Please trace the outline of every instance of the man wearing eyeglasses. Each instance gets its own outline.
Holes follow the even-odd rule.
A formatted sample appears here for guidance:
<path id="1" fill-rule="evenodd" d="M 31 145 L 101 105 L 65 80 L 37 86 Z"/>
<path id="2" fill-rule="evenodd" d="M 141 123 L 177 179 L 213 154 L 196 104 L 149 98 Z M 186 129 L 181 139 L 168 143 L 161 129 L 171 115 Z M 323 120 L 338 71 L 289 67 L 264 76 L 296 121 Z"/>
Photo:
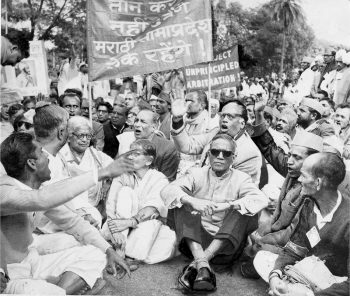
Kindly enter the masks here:
<path id="1" fill-rule="evenodd" d="M 220 130 L 219 132 L 228 134 L 233 137 L 237 144 L 237 155 L 232 164 L 235 169 L 238 169 L 250 175 L 255 184 L 259 184 L 262 164 L 262 158 L 260 152 L 247 133 L 245 129 L 248 118 L 246 108 L 244 104 L 237 100 L 226 103 L 223 107 L 220 114 Z M 184 119 L 183 119 L 188 109 L 188 103 L 183 100 L 175 100 L 172 105 L 172 112 L 173 116 L 172 121 L 172 130 L 171 132 L 174 143 L 177 150 L 183 153 L 192 155 L 201 154 L 200 166 L 207 164 L 207 151 L 209 150 L 209 146 L 213 138 L 217 133 L 217 129 L 214 129 L 206 133 L 195 135 L 189 135 L 185 128 Z"/>
<path id="2" fill-rule="evenodd" d="M 65 92 L 64 96 L 60 101 L 60 106 L 66 109 L 69 114 L 70 117 L 78 115 L 84 115 L 84 113 L 81 108 L 82 101 L 81 96 L 81 92 L 78 90 L 70 89 L 69 92 Z M 95 148 L 100 151 L 103 151 L 104 145 L 104 133 L 103 126 L 100 122 L 92 121 L 92 125 L 94 137 L 92 142 L 93 142 Z"/>
<path id="3" fill-rule="evenodd" d="M 207 153 L 210 165 L 199 168 L 190 168 L 186 174 L 163 189 L 161 195 L 167 207 L 174 210 L 175 228 L 179 243 L 179 250 L 186 256 L 195 260 L 185 268 L 179 282 L 185 289 L 193 291 L 212 291 L 216 289 L 215 276 L 209 264 L 229 266 L 239 257 L 244 247 L 247 235 L 257 226 L 257 220 L 255 214 L 267 206 L 267 198 L 255 185 L 247 174 L 231 167 L 237 156 L 237 145 L 229 134 L 219 133 L 211 140 L 210 148 Z"/>

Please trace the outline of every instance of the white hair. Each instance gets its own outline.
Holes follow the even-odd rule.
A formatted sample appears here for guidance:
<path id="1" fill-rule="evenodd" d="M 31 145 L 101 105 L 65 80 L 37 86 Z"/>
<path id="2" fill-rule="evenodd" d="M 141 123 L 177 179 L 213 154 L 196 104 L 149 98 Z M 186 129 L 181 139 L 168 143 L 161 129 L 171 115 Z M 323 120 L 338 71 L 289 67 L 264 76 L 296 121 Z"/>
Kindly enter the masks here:
<path id="1" fill-rule="evenodd" d="M 68 130 L 69 134 L 73 133 L 76 130 L 80 128 L 86 127 L 89 128 L 90 132 L 92 132 L 92 126 L 87 118 L 80 116 L 74 116 L 70 118 L 68 122 Z"/>

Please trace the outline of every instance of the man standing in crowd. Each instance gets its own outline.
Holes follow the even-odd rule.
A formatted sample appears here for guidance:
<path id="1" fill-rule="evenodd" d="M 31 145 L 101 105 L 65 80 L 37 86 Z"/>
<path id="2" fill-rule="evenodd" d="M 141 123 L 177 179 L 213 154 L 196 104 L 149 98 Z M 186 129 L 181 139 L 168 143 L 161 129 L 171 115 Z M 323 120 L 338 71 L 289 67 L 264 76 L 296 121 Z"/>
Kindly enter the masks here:
<path id="1" fill-rule="evenodd" d="M 297 121 L 298 116 L 297 115 L 293 109 L 289 107 L 287 107 L 281 112 L 276 125 L 276 131 L 287 134 L 290 138 L 291 139 L 293 139 L 296 133 L 296 129 Z"/>
<path id="2" fill-rule="evenodd" d="M 337 68 L 336 69 L 335 80 L 332 88 L 334 92 L 333 96 L 333 100 L 337 106 L 338 105 L 350 101 L 350 53 L 346 53 L 344 49 L 337 52 L 336 57 Z"/>
<path id="3" fill-rule="evenodd" d="M 119 147 L 119 142 L 117 138 L 117 135 L 121 134 L 125 128 L 127 128 L 126 122 L 127 114 L 127 109 L 124 104 L 116 103 L 113 107 L 113 109 L 110 115 L 110 120 L 106 122 L 103 126 L 104 133 L 105 137 L 105 143 L 103 151 L 105 153 L 114 159 L 118 153 Z M 100 106 L 104 108 L 106 107 Z"/>
<path id="4" fill-rule="evenodd" d="M 179 157 L 178 152 L 175 147 L 172 141 L 165 139 L 163 135 L 160 135 L 156 132 L 158 123 L 159 115 L 148 109 L 144 109 L 139 112 L 136 117 L 134 123 L 134 133 L 127 138 L 123 138 L 120 143 L 119 148 L 118 154 L 122 154 L 130 150 L 131 143 L 138 139 L 146 139 L 151 141 L 156 147 L 157 153 L 154 163 L 154 167 L 161 172 L 167 177 L 169 181 L 175 180 L 178 167 L 179 163 Z"/>
<path id="5" fill-rule="evenodd" d="M 162 132 L 169 141 L 170 139 L 171 119 L 171 99 L 170 95 L 164 92 L 161 92 L 158 96 L 158 97 L 153 99 L 156 101 L 155 106 L 155 111 L 159 116 L 159 125 L 158 130 Z"/>
<path id="6" fill-rule="evenodd" d="M 325 78 L 325 75 L 337 69 L 336 68 L 337 66 L 335 60 L 335 56 L 336 52 L 335 51 L 330 49 L 326 49 L 323 55 L 324 61 L 326 65 L 324 69 L 321 74 L 319 86 L 319 88 Z"/>
<path id="7" fill-rule="evenodd" d="M 66 109 L 69 114 L 70 117 L 77 115 L 81 115 L 82 111 L 81 110 L 81 97 L 77 94 L 72 92 L 69 92 L 65 93 L 60 102 L 60 106 Z M 104 135 L 103 126 L 102 124 L 95 121 L 92 121 L 92 125 L 94 134 L 94 140 L 93 138 L 94 145 L 96 149 L 102 151 L 104 146 Z"/>
<path id="8" fill-rule="evenodd" d="M 209 124 L 210 118 L 207 110 L 208 104 L 207 96 L 204 91 L 194 91 L 186 94 L 185 100 L 187 107 L 187 111 L 183 118 L 184 124 L 184 131 L 190 136 L 201 135 L 210 132 L 209 128 Z M 197 154 L 191 154 L 191 155 L 183 153 L 180 154 L 179 174 L 182 175 L 191 167 L 197 164 L 201 157 L 201 151 Z M 217 132 L 218 128 L 213 129 Z"/>
<path id="9" fill-rule="evenodd" d="M 310 95 L 314 79 L 314 71 L 312 71 L 310 66 L 312 62 L 312 58 L 308 57 L 304 57 L 301 63 L 302 72 L 299 78 L 298 82 L 296 86 L 297 93 L 299 98 L 302 98 Z"/>
<path id="10" fill-rule="evenodd" d="M 129 271 L 127 264 L 117 254 L 103 238 L 97 230 L 77 215 L 62 205 L 103 179 L 117 176 L 133 169 L 130 161 L 125 159 L 115 162 L 108 167 L 99 171 L 96 176 L 91 172 L 60 182 L 38 190 L 42 183 L 50 179 L 49 161 L 41 146 L 34 139 L 32 135 L 25 133 L 13 133 L 1 144 L 1 161 L 8 175 L 0 177 L 1 195 L 0 201 L 1 223 L 1 267 L 11 279 L 5 284 L 2 276 L 1 291 L 7 294 L 53 294 L 60 295 L 81 293 L 86 286 L 92 288 L 107 263 L 107 271 L 116 274 L 116 265 L 120 265 L 123 269 L 122 275 Z M 41 256 L 36 248 L 30 245 L 33 241 L 32 233 L 36 226 L 38 219 L 43 213 L 57 225 L 72 235 L 85 246 L 80 245 L 60 252 Z"/>
<path id="11" fill-rule="evenodd" d="M 179 250 L 187 257 L 195 260 L 187 266 L 178 282 L 187 289 L 197 291 L 212 291 L 216 289 L 216 283 L 215 276 L 209 263 L 230 266 L 238 259 L 245 245 L 247 236 L 256 226 L 257 220 L 256 214 L 267 205 L 267 200 L 263 193 L 257 188 L 247 174 L 232 168 L 237 151 L 236 143 L 229 134 L 218 134 L 212 139 L 208 154 L 210 166 L 189 169 L 186 174 L 164 188 L 161 193 L 166 206 L 174 208 L 175 228 L 179 243 Z"/>
<path id="12" fill-rule="evenodd" d="M 337 107 L 334 117 L 334 121 L 336 125 L 339 130 L 339 137 L 344 145 L 343 152 L 343 157 L 346 159 L 350 159 L 350 103 L 346 104 L 342 104 Z"/>
<path id="13" fill-rule="evenodd" d="M 104 125 L 109 123 L 110 119 L 110 115 L 113 111 L 113 107 L 107 102 L 101 102 L 96 106 L 96 110 L 97 116 L 99 122 Z M 105 142 L 106 140 L 106 135 L 105 137 Z"/>

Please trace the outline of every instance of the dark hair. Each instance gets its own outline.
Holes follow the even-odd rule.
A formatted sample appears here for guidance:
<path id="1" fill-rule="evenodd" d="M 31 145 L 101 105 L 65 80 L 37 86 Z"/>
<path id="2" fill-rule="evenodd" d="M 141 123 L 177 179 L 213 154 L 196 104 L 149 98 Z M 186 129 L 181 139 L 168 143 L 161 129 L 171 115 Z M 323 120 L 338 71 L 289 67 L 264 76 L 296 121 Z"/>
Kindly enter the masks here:
<path id="1" fill-rule="evenodd" d="M 315 120 L 318 120 L 322 118 L 320 117 L 322 117 L 320 113 L 314 109 L 309 107 L 307 107 L 310 113 L 316 114 L 315 115 Z"/>
<path id="2" fill-rule="evenodd" d="M 13 125 L 15 133 L 16 132 L 18 131 L 18 124 L 25 119 L 24 114 L 22 114 L 18 116 L 15 118 Z"/>
<path id="3" fill-rule="evenodd" d="M 162 89 L 158 87 L 162 87 L 160 86 L 152 86 L 151 90 L 151 94 L 157 96 L 159 96 L 160 92 L 161 94 Z"/>
<path id="4" fill-rule="evenodd" d="M 311 170 L 313 175 L 318 178 L 322 178 L 325 179 L 327 188 L 331 189 L 336 190 L 341 183 L 344 179 L 346 174 L 346 169 L 345 165 L 343 161 L 340 157 L 333 153 L 325 152 L 319 154 L 319 158 L 317 162 L 313 166 Z"/>
<path id="5" fill-rule="evenodd" d="M 73 88 L 69 89 L 71 88 L 69 88 L 65 90 L 64 93 L 65 94 L 70 93 L 68 94 L 72 94 L 72 93 L 76 95 L 81 101 L 83 94 L 79 89 Z"/>
<path id="6" fill-rule="evenodd" d="M 241 107 L 241 113 L 242 113 L 241 115 L 245 122 L 245 124 L 248 120 L 248 115 L 246 107 L 242 102 L 236 99 L 232 100 L 226 102 L 221 105 L 220 112 L 221 112 L 224 107 L 228 104 L 230 103 L 234 103 L 240 107 Z"/>
<path id="7" fill-rule="evenodd" d="M 105 101 L 98 103 L 96 107 L 96 111 L 98 111 L 98 108 L 101 106 L 105 106 L 107 109 L 108 113 L 112 113 L 113 112 L 113 108 L 111 104 L 108 102 L 103 102 Z"/>
<path id="8" fill-rule="evenodd" d="M 170 105 L 171 105 L 171 99 L 169 94 L 165 92 L 162 91 L 158 96 L 158 98 L 159 98 L 165 101 Z"/>
<path id="9" fill-rule="evenodd" d="M 30 36 L 30 33 L 26 31 L 20 31 L 16 29 L 12 28 L 8 28 L 8 33 L 4 35 L 5 34 L 1 34 L 5 37 L 14 45 L 18 47 L 22 54 L 23 58 L 25 58 L 29 57 L 29 40 L 31 40 Z"/>
<path id="10" fill-rule="evenodd" d="M 339 108 L 342 109 L 346 109 L 344 108 L 350 109 L 350 103 L 341 103 L 343 104 L 339 104 L 337 107 L 337 109 Z"/>
<path id="11" fill-rule="evenodd" d="M 319 102 L 324 101 L 328 101 L 326 102 L 330 105 L 333 110 L 335 110 L 335 102 L 331 99 L 329 97 L 325 97 L 321 99 L 320 98 Z"/>
<path id="12" fill-rule="evenodd" d="M 233 138 L 233 137 L 226 133 L 219 133 L 215 135 L 211 142 L 212 144 L 215 140 L 219 139 L 223 139 L 227 141 L 232 145 L 233 149 L 233 151 L 231 152 L 235 153 L 237 149 L 237 145 L 234 139 Z"/>
<path id="13" fill-rule="evenodd" d="M 14 132 L 2 142 L 0 149 L 1 153 L 1 162 L 3 165 L 8 176 L 18 179 L 23 175 L 27 160 L 33 156 L 36 147 L 33 143 L 34 138 L 31 134 L 20 132 Z"/>
<path id="14" fill-rule="evenodd" d="M 138 145 L 144 150 L 146 156 L 152 156 L 153 158 L 152 164 L 149 166 L 153 166 L 154 162 L 156 158 L 156 147 L 153 143 L 148 140 L 144 139 L 139 139 L 135 141 L 131 144 Z"/>
<path id="15" fill-rule="evenodd" d="M 263 113 L 264 118 L 266 121 L 269 120 L 272 122 L 273 121 L 273 117 L 270 113 L 266 112 Z"/>
<path id="16" fill-rule="evenodd" d="M 36 101 L 35 97 L 25 97 L 22 102 L 22 105 L 25 106 L 26 104 L 33 103 L 34 103 L 35 105 Z"/>
<path id="17" fill-rule="evenodd" d="M 313 154 L 319 153 L 320 152 L 312 148 L 306 147 L 304 148 L 306 148 L 306 152 L 307 156 L 309 156 Z"/>
<path id="18" fill-rule="evenodd" d="M 194 91 L 196 92 L 198 96 L 198 101 L 199 99 L 200 103 L 204 104 L 204 109 L 208 110 L 208 101 L 207 96 L 205 92 L 201 90 L 197 90 L 199 91 Z"/>
<path id="19" fill-rule="evenodd" d="M 135 106 L 138 106 L 141 112 L 141 110 L 148 110 L 152 111 L 152 108 L 150 104 L 146 101 L 142 99 L 140 99 L 136 104 Z"/>
<path id="20" fill-rule="evenodd" d="M 65 97 L 72 97 L 77 98 L 77 99 L 79 102 L 79 107 L 81 107 L 82 100 L 76 93 L 72 92 L 67 92 L 67 93 L 65 92 L 64 94 L 59 97 L 59 104 L 62 108 L 63 106 L 63 105 Z"/>
<path id="21" fill-rule="evenodd" d="M 14 116 L 18 111 L 23 110 L 24 110 L 24 108 L 22 104 L 16 103 L 12 105 L 11 105 L 8 110 L 8 115 L 10 118 Z"/>
<path id="22" fill-rule="evenodd" d="M 36 108 L 36 112 L 33 119 L 35 133 L 36 137 L 45 139 L 51 136 L 53 131 L 58 128 L 64 123 L 64 119 L 68 119 L 69 116 L 66 110 L 61 107 L 54 104 L 50 104 L 40 108 Z"/>
<path id="23" fill-rule="evenodd" d="M 326 97 L 328 97 L 328 95 L 327 91 L 323 90 L 319 90 L 318 92 L 317 90 L 317 94 L 322 94 Z"/>

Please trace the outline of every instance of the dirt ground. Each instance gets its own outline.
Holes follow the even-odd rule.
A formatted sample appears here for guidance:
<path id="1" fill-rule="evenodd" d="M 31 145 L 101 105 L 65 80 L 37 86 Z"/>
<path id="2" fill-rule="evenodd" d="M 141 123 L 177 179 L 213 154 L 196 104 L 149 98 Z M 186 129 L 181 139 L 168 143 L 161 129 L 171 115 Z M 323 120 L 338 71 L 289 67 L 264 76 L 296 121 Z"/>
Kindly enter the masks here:
<path id="1" fill-rule="evenodd" d="M 178 287 L 177 278 L 185 265 L 188 264 L 184 257 L 180 256 L 169 261 L 154 265 L 141 265 L 136 271 L 132 272 L 131 279 L 127 275 L 123 280 L 118 280 L 111 276 L 106 277 L 107 285 L 98 293 L 102 295 L 133 295 L 137 296 L 146 295 L 165 295 L 169 296 L 176 295 L 183 295 L 182 290 Z M 224 295 L 247 296 L 263 296 L 267 295 L 267 284 L 260 280 L 251 280 L 243 278 L 240 273 L 237 265 L 233 270 L 233 274 L 231 275 L 226 273 L 222 274 L 216 274 L 217 280 L 217 291 L 209 295 Z"/>

